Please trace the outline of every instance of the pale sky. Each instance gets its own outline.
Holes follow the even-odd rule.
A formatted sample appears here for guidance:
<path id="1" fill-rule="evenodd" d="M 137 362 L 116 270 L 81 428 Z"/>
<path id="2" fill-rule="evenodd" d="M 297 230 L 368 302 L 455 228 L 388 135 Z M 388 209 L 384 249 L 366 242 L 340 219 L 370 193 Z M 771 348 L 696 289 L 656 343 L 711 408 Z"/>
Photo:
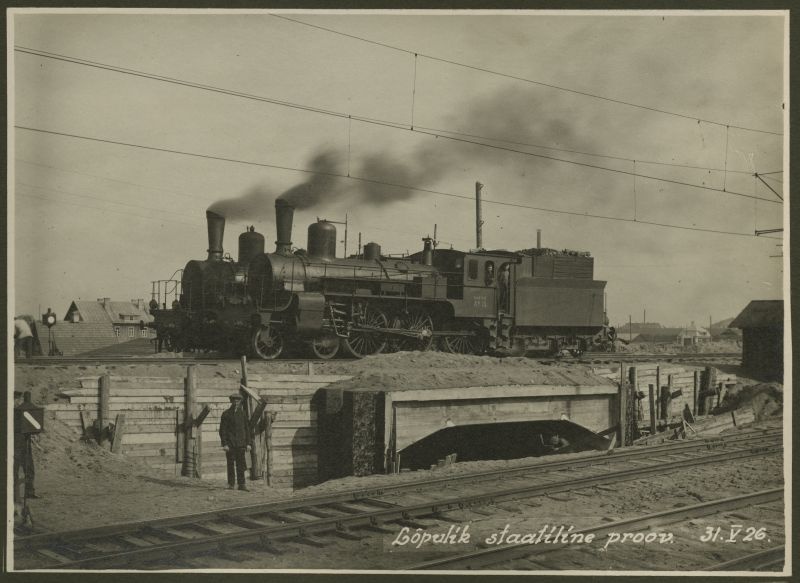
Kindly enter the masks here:
<path id="1" fill-rule="evenodd" d="M 235 257 L 237 236 L 252 222 L 274 251 L 273 198 L 312 176 L 292 169 L 315 169 L 468 197 L 458 198 L 342 178 L 322 178 L 320 202 L 295 214 L 293 242 L 304 248 L 307 225 L 318 217 L 350 221 L 348 252 L 355 252 L 359 232 L 389 253 L 417 252 L 436 224 L 442 246 L 468 249 L 475 246 L 474 182 L 484 182 L 484 247 L 514 249 L 533 247 L 540 227 L 544 246 L 590 251 L 595 258 L 595 278 L 607 281 L 607 305 L 612 324 L 642 319 L 675 325 L 734 317 L 750 300 L 782 298 L 781 234 L 753 237 L 754 230 L 783 227 L 783 207 L 777 196 L 751 175 L 783 170 L 784 14 L 671 14 L 329 14 L 298 11 L 281 15 L 352 36 L 306 26 L 269 14 L 71 13 L 15 13 L 9 21 L 16 50 L 9 46 L 12 125 L 265 165 L 261 166 L 15 129 L 10 154 L 14 268 L 15 314 L 52 307 L 61 318 L 72 300 L 149 298 L 151 280 L 167 278 L 189 260 L 206 257 L 205 209 L 216 201 L 256 193 L 264 201 L 228 220 L 223 248 Z M 250 95 L 246 98 L 108 70 L 105 65 Z M 492 148 L 430 136 L 428 127 L 473 135 L 462 138 L 508 148 Z M 774 173 L 766 180 L 783 197 L 782 173 Z M 641 222 L 741 233 L 736 235 L 663 227 Z M 331 115 L 265 102 L 261 98 L 336 113 Z M 95 66 L 48 58 L 25 50 L 92 62 Z M 699 189 L 674 182 L 703 185 L 736 193 Z M 630 219 L 622 221 L 593 218 L 581 214 Z"/>

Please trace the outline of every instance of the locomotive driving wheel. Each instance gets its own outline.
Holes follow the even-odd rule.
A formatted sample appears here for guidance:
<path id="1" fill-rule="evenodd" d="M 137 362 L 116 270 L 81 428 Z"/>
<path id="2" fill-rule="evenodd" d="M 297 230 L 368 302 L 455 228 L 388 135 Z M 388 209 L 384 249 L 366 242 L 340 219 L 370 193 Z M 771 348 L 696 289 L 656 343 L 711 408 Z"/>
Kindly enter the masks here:
<path id="1" fill-rule="evenodd" d="M 273 326 L 261 326 L 255 329 L 252 339 L 252 346 L 254 354 L 264 360 L 271 360 L 277 358 L 283 350 L 284 346 L 284 342 L 281 333 Z"/>
<path id="2" fill-rule="evenodd" d="M 442 349 L 446 352 L 457 354 L 479 354 L 483 352 L 483 341 L 476 336 L 470 335 L 452 335 L 443 337 L 442 345 Z"/>
<path id="3" fill-rule="evenodd" d="M 344 342 L 344 346 L 351 355 L 358 358 L 382 352 L 388 343 L 384 334 L 374 329 L 388 327 L 388 321 L 385 314 L 380 310 L 362 303 L 354 305 L 352 318 L 354 327 L 373 328 L 372 330 L 368 329 L 351 331 L 349 336 Z"/>
<path id="4" fill-rule="evenodd" d="M 324 359 L 330 359 L 335 357 L 340 348 L 340 339 L 333 332 L 326 332 L 316 337 L 311 341 L 310 346 L 313 353 L 317 358 Z"/>
<path id="5" fill-rule="evenodd" d="M 393 327 L 414 332 L 417 336 L 410 336 L 406 337 L 400 336 L 390 342 L 393 349 L 399 351 L 426 351 L 431 347 L 433 339 L 433 323 L 430 315 L 420 310 L 413 309 L 394 318 Z"/>

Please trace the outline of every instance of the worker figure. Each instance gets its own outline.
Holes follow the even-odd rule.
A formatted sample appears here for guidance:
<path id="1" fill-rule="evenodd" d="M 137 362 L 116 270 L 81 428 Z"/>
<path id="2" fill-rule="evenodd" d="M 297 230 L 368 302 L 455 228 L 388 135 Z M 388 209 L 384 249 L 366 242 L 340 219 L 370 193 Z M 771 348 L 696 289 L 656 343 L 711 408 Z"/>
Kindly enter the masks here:
<path id="1" fill-rule="evenodd" d="M 487 263 L 485 273 L 485 286 L 491 286 L 494 282 L 494 267 L 493 263 Z"/>
<path id="2" fill-rule="evenodd" d="M 248 417 L 244 408 L 241 394 L 235 393 L 229 396 L 231 406 L 221 416 L 219 432 L 222 446 L 226 453 L 227 467 L 228 489 L 233 489 L 235 482 L 238 482 L 238 490 L 247 491 L 245 480 L 246 460 L 246 453 L 251 447 L 252 441 Z"/>
<path id="3" fill-rule="evenodd" d="M 14 321 L 14 333 L 15 357 L 20 357 L 24 354 L 25 358 L 31 358 L 32 354 L 33 337 L 30 326 L 27 321 L 21 318 L 16 318 Z"/>
<path id="4" fill-rule="evenodd" d="M 154 298 L 152 299 L 151 299 L 148 305 L 150 314 L 154 314 L 159 309 L 159 305 L 158 301 Z"/>
<path id="5" fill-rule="evenodd" d="M 14 460 L 13 472 L 16 498 L 20 481 L 20 470 L 24 473 L 24 499 L 34 499 L 38 498 L 35 492 L 34 481 L 35 475 L 31 436 L 15 432 L 14 437 Z M 23 393 L 19 391 L 14 391 L 14 408 L 30 401 L 30 392 Z"/>
<path id="6" fill-rule="evenodd" d="M 510 269 L 507 263 L 501 266 L 498 276 L 499 296 L 499 300 L 500 310 L 506 312 L 508 311 L 510 278 Z"/>

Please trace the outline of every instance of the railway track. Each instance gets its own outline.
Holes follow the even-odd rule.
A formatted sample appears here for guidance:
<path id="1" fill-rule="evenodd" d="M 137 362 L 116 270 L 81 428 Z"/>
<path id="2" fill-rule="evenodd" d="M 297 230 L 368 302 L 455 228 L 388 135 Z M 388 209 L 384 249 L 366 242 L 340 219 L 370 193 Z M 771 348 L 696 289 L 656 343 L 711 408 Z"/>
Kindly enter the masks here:
<path id="1" fill-rule="evenodd" d="M 207 364 L 211 365 L 224 362 L 239 362 L 238 358 L 228 358 L 212 356 L 200 356 L 189 355 L 172 357 L 160 356 L 117 356 L 85 357 L 81 356 L 59 357 L 42 356 L 15 360 L 16 364 L 49 366 L 58 365 L 89 365 L 102 364 L 125 365 L 141 364 L 156 365 L 160 364 L 169 365 Z M 587 353 L 579 357 L 530 357 L 531 360 L 543 363 L 559 362 L 581 364 L 613 364 L 621 362 L 646 362 L 650 361 L 669 362 L 711 362 L 741 357 L 741 353 L 641 354 L 635 353 Z M 330 363 L 345 360 L 354 360 L 356 359 L 338 359 L 334 360 L 312 359 L 280 359 L 272 361 L 254 361 L 263 363 L 270 362 L 279 365 L 298 365 Z"/>
<path id="2" fill-rule="evenodd" d="M 688 521 L 712 515 L 781 502 L 783 498 L 783 487 L 729 497 L 635 517 L 573 531 L 575 537 L 593 535 L 597 538 L 615 533 L 632 533 Z M 514 570 L 551 569 L 562 561 L 558 552 L 573 551 L 572 545 L 561 542 L 538 547 L 534 543 L 508 545 L 489 548 L 436 560 L 410 565 L 407 570 L 451 570 L 506 569 Z M 722 563 L 714 563 L 702 569 L 709 571 L 744 570 L 760 570 L 783 567 L 785 547 L 781 545 Z M 637 552 L 644 552 L 644 545 L 638 545 Z"/>
<path id="3" fill-rule="evenodd" d="M 15 561 L 20 569 L 160 568 L 165 565 L 174 566 L 202 554 L 211 553 L 222 557 L 231 556 L 241 547 L 279 555 L 286 542 L 324 548 L 330 538 L 360 540 L 370 532 L 391 533 L 400 527 L 421 528 L 425 519 L 447 520 L 443 513 L 456 510 L 485 514 L 485 508 L 511 503 L 533 506 L 540 505 L 526 500 L 540 496 L 651 477 L 698 466 L 738 461 L 782 453 L 781 430 L 754 431 L 708 440 L 696 440 L 667 445 L 638 448 L 481 472 L 450 475 L 421 481 L 408 482 L 323 496 L 308 497 L 184 516 L 64 532 L 15 537 Z"/>

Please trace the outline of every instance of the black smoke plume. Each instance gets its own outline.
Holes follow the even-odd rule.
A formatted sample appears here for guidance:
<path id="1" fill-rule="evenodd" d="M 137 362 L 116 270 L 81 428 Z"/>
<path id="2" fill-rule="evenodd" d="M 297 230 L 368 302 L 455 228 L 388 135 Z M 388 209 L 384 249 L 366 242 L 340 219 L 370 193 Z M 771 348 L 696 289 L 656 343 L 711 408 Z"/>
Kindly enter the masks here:
<path id="1" fill-rule="evenodd" d="M 568 165 L 458 141 L 419 135 L 413 155 L 400 155 L 387 149 L 377 150 L 373 147 L 363 156 L 354 158 L 350 163 L 352 179 L 348 179 L 346 157 L 340 150 L 329 148 L 318 150 L 305 167 L 309 174 L 306 180 L 280 194 L 265 186 L 255 186 L 241 196 L 216 202 L 208 209 L 231 219 L 272 218 L 275 198 L 281 198 L 300 210 L 314 207 L 323 210 L 331 202 L 380 206 L 409 199 L 421 193 L 413 188 L 431 188 L 444 177 L 470 171 L 477 164 L 501 167 L 513 161 L 531 170 L 544 168 L 550 176 L 571 170 Z M 575 111 L 567 104 L 544 99 L 533 89 L 512 86 L 492 96 L 474 101 L 465 111 L 455 112 L 443 122 L 444 128 L 492 138 L 552 146 L 591 150 L 591 146 L 574 129 Z M 455 136 L 464 140 L 490 143 L 564 158 L 560 153 L 467 136 Z M 480 178 L 476 170 L 468 182 Z"/>

